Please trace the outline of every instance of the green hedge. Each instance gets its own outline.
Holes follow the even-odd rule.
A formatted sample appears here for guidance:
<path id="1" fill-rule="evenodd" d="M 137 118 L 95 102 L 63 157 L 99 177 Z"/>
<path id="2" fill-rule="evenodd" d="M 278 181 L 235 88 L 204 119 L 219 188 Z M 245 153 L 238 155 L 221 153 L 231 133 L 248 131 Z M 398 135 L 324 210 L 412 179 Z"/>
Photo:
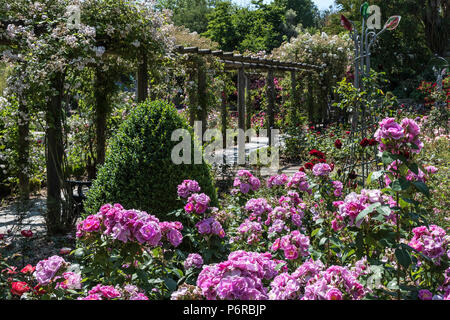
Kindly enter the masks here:
<path id="1" fill-rule="evenodd" d="M 88 193 L 87 198 L 84 204 L 85 214 L 95 214 L 104 203 L 121 203 L 126 210 L 132 208 L 146 211 L 157 216 L 162 220 L 167 219 L 166 214 L 183 206 L 183 202 L 178 200 L 177 187 L 184 179 L 192 179 L 198 181 L 204 193 L 208 194 L 211 199 L 211 205 L 218 206 L 217 195 L 210 169 L 210 165 L 205 163 L 199 164 L 189 164 L 175 165 L 171 159 L 172 148 L 180 142 L 171 140 L 171 135 L 174 130 L 182 128 L 189 130 L 193 138 L 193 131 L 184 118 L 180 116 L 173 105 L 162 101 L 147 101 L 135 107 L 116 133 L 111 137 L 106 155 L 105 163 L 98 170 L 97 177 Z M 194 154 L 194 143 L 192 138 L 192 158 Z"/>

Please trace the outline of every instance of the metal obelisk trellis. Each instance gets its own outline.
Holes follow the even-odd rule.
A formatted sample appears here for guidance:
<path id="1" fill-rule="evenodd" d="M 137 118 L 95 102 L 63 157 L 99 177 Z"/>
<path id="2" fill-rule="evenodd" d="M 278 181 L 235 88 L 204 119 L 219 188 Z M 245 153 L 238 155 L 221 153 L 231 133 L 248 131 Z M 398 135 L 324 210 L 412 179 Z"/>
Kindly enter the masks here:
<path id="1" fill-rule="evenodd" d="M 387 30 L 394 30 L 399 24 L 401 16 L 391 16 L 387 21 L 379 33 L 375 32 L 376 24 L 368 25 L 369 12 L 373 11 L 374 15 L 379 14 L 379 7 L 375 6 L 370 6 L 366 1 L 361 7 L 362 24 L 361 33 L 358 32 L 353 22 L 347 19 L 345 16 L 341 15 L 341 25 L 349 31 L 354 42 L 354 84 L 355 88 L 365 90 L 364 85 L 363 78 L 370 76 L 370 68 L 371 48 L 380 34 Z M 352 126 L 350 137 L 351 140 L 359 136 L 360 140 L 367 137 L 370 132 L 374 128 L 375 120 L 373 116 L 373 110 L 368 106 L 363 104 L 354 106 L 353 107 L 351 120 Z M 361 162 L 361 171 L 359 175 L 362 179 L 363 186 L 369 173 L 371 163 L 375 162 L 375 157 L 371 160 L 367 158 L 367 154 L 363 152 Z M 346 168 L 348 173 L 355 168 L 357 159 L 356 155 L 358 144 L 354 143 L 351 147 L 351 153 Z M 380 19 L 377 15 L 374 19 Z M 376 154 L 376 148 L 372 151 Z"/>

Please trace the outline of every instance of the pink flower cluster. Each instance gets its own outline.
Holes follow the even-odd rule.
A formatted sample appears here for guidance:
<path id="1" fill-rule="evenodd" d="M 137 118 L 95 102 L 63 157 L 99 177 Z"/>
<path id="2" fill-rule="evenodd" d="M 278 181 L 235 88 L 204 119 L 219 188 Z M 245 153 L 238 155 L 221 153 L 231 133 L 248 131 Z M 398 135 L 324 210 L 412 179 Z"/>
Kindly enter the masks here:
<path id="1" fill-rule="evenodd" d="M 418 154 L 423 147 L 423 142 L 419 140 L 420 128 L 416 122 L 412 119 L 404 118 L 399 125 L 394 118 L 385 118 L 379 123 L 379 127 L 374 136 L 379 143 L 378 149 L 382 152 L 386 150 L 392 153 L 398 153 L 410 151 Z M 413 143 L 418 148 L 412 148 L 406 144 Z"/>
<path id="2" fill-rule="evenodd" d="M 369 215 L 355 223 L 355 221 L 360 212 L 370 205 L 377 202 L 381 203 L 382 205 L 387 204 L 391 207 L 395 206 L 395 201 L 389 196 L 383 195 L 380 190 L 372 190 L 362 189 L 360 194 L 353 192 L 349 193 L 345 198 L 344 201 L 337 201 L 333 202 L 334 207 L 338 207 L 338 211 L 334 213 L 335 218 L 332 222 L 332 227 L 335 232 L 341 229 L 346 225 L 351 226 L 355 225 L 358 227 L 365 221 L 369 220 Z M 391 215 L 384 217 L 389 221 L 395 221 L 395 214 L 389 214 Z"/>
<path id="3" fill-rule="evenodd" d="M 260 185 L 260 180 L 256 177 L 251 174 L 250 171 L 246 170 L 239 170 L 234 180 L 233 187 L 239 187 L 239 191 L 244 194 L 246 194 L 251 191 L 249 190 L 256 191 L 259 189 Z M 234 193 L 238 191 L 238 189 L 234 189 Z"/>
<path id="4" fill-rule="evenodd" d="M 82 289 L 81 288 L 81 284 L 82 278 L 80 274 L 72 272 L 65 272 L 62 274 L 62 278 L 64 278 L 64 281 L 60 282 L 57 283 L 55 288 L 60 288 L 66 290 Z M 57 279 L 61 277 L 59 277 L 54 278 Z"/>
<path id="5" fill-rule="evenodd" d="M 196 193 L 190 196 L 184 208 L 187 213 L 194 213 L 201 214 L 205 213 L 208 208 L 210 201 L 210 200 L 209 196 L 203 193 L 200 194 Z"/>
<path id="6" fill-rule="evenodd" d="M 192 194 L 200 192 L 200 187 L 197 181 L 193 180 L 184 180 L 177 188 L 177 194 L 182 198 L 187 198 Z"/>
<path id="7" fill-rule="evenodd" d="M 288 182 L 288 178 L 286 174 L 280 174 L 282 175 L 277 175 L 269 177 L 267 181 L 267 187 L 270 188 L 278 186 L 284 186 Z"/>
<path id="8" fill-rule="evenodd" d="M 332 266 L 325 270 L 323 264 L 319 261 L 315 261 L 309 260 L 296 269 L 292 274 L 283 273 L 274 278 L 271 284 L 271 290 L 269 294 L 270 299 L 275 300 L 341 300 L 345 299 L 358 300 L 362 299 L 366 295 L 367 291 L 358 280 L 356 274 L 344 267 L 338 266 Z"/>
<path id="9" fill-rule="evenodd" d="M 252 244 L 257 244 L 260 242 L 262 235 L 263 230 L 260 222 L 252 221 L 249 219 L 245 219 L 243 223 L 238 227 L 238 232 L 241 234 L 237 237 L 240 239 L 245 238 L 247 243 L 247 244 L 251 245 Z M 238 239 L 234 239 L 234 240 L 238 240 Z"/>
<path id="10" fill-rule="evenodd" d="M 320 259 L 315 262 L 311 259 L 307 260 L 291 274 L 285 272 L 280 274 L 274 278 L 270 285 L 271 289 L 268 295 L 270 300 L 292 300 L 301 299 L 304 293 L 304 288 L 308 283 L 312 279 L 322 271 L 324 267 Z"/>
<path id="11" fill-rule="evenodd" d="M 449 250 L 450 238 L 446 233 L 445 230 L 438 226 L 434 225 L 430 225 L 429 227 L 423 226 L 417 227 L 412 230 L 414 237 L 410 240 L 409 245 L 431 259 L 432 259 L 435 264 L 440 265 L 441 257 L 445 255 L 447 250 Z"/>
<path id="12" fill-rule="evenodd" d="M 204 262 L 202 257 L 200 254 L 194 253 L 190 253 L 184 262 L 184 266 L 185 270 L 188 270 L 192 268 L 201 268 Z"/>
<path id="13" fill-rule="evenodd" d="M 267 252 L 266 253 L 248 252 L 241 250 L 232 252 L 228 257 L 228 260 L 217 264 L 205 266 L 199 275 L 197 281 L 197 285 L 201 290 L 204 297 L 209 300 L 268 300 L 267 290 L 262 281 L 264 279 L 269 280 L 276 276 L 278 272 L 276 270 L 277 262 L 273 260 L 271 254 Z"/>
<path id="14" fill-rule="evenodd" d="M 310 194 L 312 193 L 307 180 L 307 176 L 304 172 L 300 171 L 298 171 L 292 176 L 287 185 L 288 188 L 293 188 L 297 189 L 301 191 L 307 192 Z"/>
<path id="15" fill-rule="evenodd" d="M 276 251 L 280 249 L 284 250 L 284 255 L 286 259 L 291 260 L 295 260 L 300 257 L 308 256 L 309 252 L 308 251 L 310 243 L 309 237 L 302 234 L 296 229 L 289 234 L 275 240 L 271 247 L 271 251 Z"/>
<path id="16" fill-rule="evenodd" d="M 212 217 L 210 217 L 200 221 L 195 225 L 199 233 L 202 234 L 206 235 L 213 234 L 217 235 L 221 238 L 225 237 L 225 233 L 221 224 L 217 220 Z"/>
<path id="17" fill-rule="evenodd" d="M 136 241 L 142 244 L 147 244 L 153 246 L 162 245 L 162 240 L 166 240 L 176 247 L 182 242 L 182 235 L 180 231 L 183 227 L 180 222 L 160 222 L 158 218 L 146 212 L 132 209 L 128 210 L 124 209 L 120 204 L 106 204 L 101 207 L 99 212 L 95 215 L 91 215 L 77 225 L 77 231 L 76 236 L 79 238 L 95 233 L 103 232 L 103 234 L 111 236 L 114 240 L 118 240 L 125 243 L 129 241 Z"/>
<path id="18" fill-rule="evenodd" d="M 328 176 L 329 174 L 332 170 L 330 166 L 326 163 L 318 163 L 313 166 L 312 171 L 315 176 Z"/>
<path id="19" fill-rule="evenodd" d="M 258 198 L 256 199 L 252 199 L 248 200 L 245 206 L 245 209 L 250 212 L 250 217 L 249 215 L 250 220 L 255 220 L 253 219 L 259 218 L 265 213 L 269 213 L 272 211 L 272 207 L 268 204 L 267 200 L 263 198 Z"/>
<path id="20" fill-rule="evenodd" d="M 55 279 L 57 274 L 61 274 L 61 272 L 67 265 L 66 261 L 62 257 L 55 255 L 43 260 L 38 262 L 35 269 L 34 276 L 40 285 L 48 285 L 51 281 Z"/>
<path id="21" fill-rule="evenodd" d="M 127 285 L 122 289 L 108 285 L 99 284 L 88 291 L 88 296 L 78 298 L 78 300 L 112 300 L 116 299 L 125 300 L 148 300 L 148 297 L 144 293 L 140 292 L 136 286 L 132 285 Z"/>
<path id="22" fill-rule="evenodd" d="M 339 197 L 342 196 L 343 183 L 340 181 L 332 181 L 332 186 L 334 190 L 333 193 L 335 197 Z"/>

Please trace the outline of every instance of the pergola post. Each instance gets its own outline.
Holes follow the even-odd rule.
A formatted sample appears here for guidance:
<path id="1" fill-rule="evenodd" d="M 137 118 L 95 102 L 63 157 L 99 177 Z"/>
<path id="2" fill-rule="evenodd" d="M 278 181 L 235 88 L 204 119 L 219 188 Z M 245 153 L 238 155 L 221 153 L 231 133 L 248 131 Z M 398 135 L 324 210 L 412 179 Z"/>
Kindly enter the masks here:
<path id="1" fill-rule="evenodd" d="M 226 133 L 227 129 L 227 103 L 226 94 L 225 90 L 223 91 L 222 92 L 221 111 L 221 123 L 222 129 L 223 145 L 223 149 L 226 149 L 226 141 L 227 137 Z"/>
<path id="2" fill-rule="evenodd" d="M 297 88 L 296 73 L 293 69 L 291 72 L 291 117 L 297 114 L 299 105 L 299 101 Z M 290 121 L 293 121 L 295 119 L 290 119 Z"/>
<path id="3" fill-rule="evenodd" d="M 63 169 L 62 165 L 64 152 L 63 145 L 62 122 L 62 107 L 63 85 L 64 77 L 62 73 L 57 73 L 52 80 L 52 86 L 58 92 L 49 98 L 47 106 L 46 115 L 47 128 L 46 130 L 47 142 L 46 158 L 47 176 L 47 209 L 46 220 L 48 232 L 51 235 L 61 233 L 66 231 L 62 225 L 61 212 L 61 191 L 63 184 Z"/>
<path id="4" fill-rule="evenodd" d="M 238 128 L 244 130 L 245 132 L 245 78 L 244 67 L 240 67 L 238 71 Z"/>
<path id="5" fill-rule="evenodd" d="M 205 132 L 207 127 L 207 99 L 206 76 L 206 68 L 203 61 L 200 61 L 197 66 L 198 76 L 198 80 L 197 95 L 198 103 L 200 110 L 200 116 L 202 124 L 202 137 Z"/>
<path id="6" fill-rule="evenodd" d="M 274 77 L 272 68 L 269 68 L 267 76 L 267 87 L 268 107 L 267 111 L 268 119 L 268 131 L 269 145 L 270 147 L 272 142 L 271 139 L 271 130 L 274 126 L 274 114 L 275 94 Z"/>
<path id="7" fill-rule="evenodd" d="M 197 93 L 191 85 L 190 84 L 188 88 L 189 102 L 189 122 L 192 127 L 194 126 L 194 122 L 196 119 L 196 110 L 198 105 L 197 98 Z M 188 75 L 188 82 L 191 84 L 196 82 L 197 72 L 196 63 L 193 61 L 191 61 L 192 65 L 192 69 L 190 71 Z"/>
<path id="8" fill-rule="evenodd" d="M 138 61 L 137 80 L 137 101 L 140 102 L 145 101 L 148 97 L 148 77 L 147 60 L 147 56 L 145 52 L 141 55 L 141 59 L 142 60 Z"/>
<path id="9" fill-rule="evenodd" d="M 249 74 L 247 74 L 246 77 L 246 130 L 251 129 L 251 119 L 252 113 L 251 94 L 251 80 Z"/>

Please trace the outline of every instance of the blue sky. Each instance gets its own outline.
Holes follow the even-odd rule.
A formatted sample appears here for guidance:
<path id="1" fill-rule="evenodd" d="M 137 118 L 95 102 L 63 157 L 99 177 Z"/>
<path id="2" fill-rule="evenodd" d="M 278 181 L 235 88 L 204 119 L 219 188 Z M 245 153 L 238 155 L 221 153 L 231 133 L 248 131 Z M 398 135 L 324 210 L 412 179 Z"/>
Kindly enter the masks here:
<path id="1" fill-rule="evenodd" d="M 313 0 L 313 1 L 320 10 L 328 9 L 329 6 L 334 4 L 334 0 Z M 233 0 L 233 2 L 234 2 L 241 5 L 245 5 L 249 4 L 251 0 Z M 273 0 L 265 0 L 264 2 L 268 3 L 272 1 Z"/>

